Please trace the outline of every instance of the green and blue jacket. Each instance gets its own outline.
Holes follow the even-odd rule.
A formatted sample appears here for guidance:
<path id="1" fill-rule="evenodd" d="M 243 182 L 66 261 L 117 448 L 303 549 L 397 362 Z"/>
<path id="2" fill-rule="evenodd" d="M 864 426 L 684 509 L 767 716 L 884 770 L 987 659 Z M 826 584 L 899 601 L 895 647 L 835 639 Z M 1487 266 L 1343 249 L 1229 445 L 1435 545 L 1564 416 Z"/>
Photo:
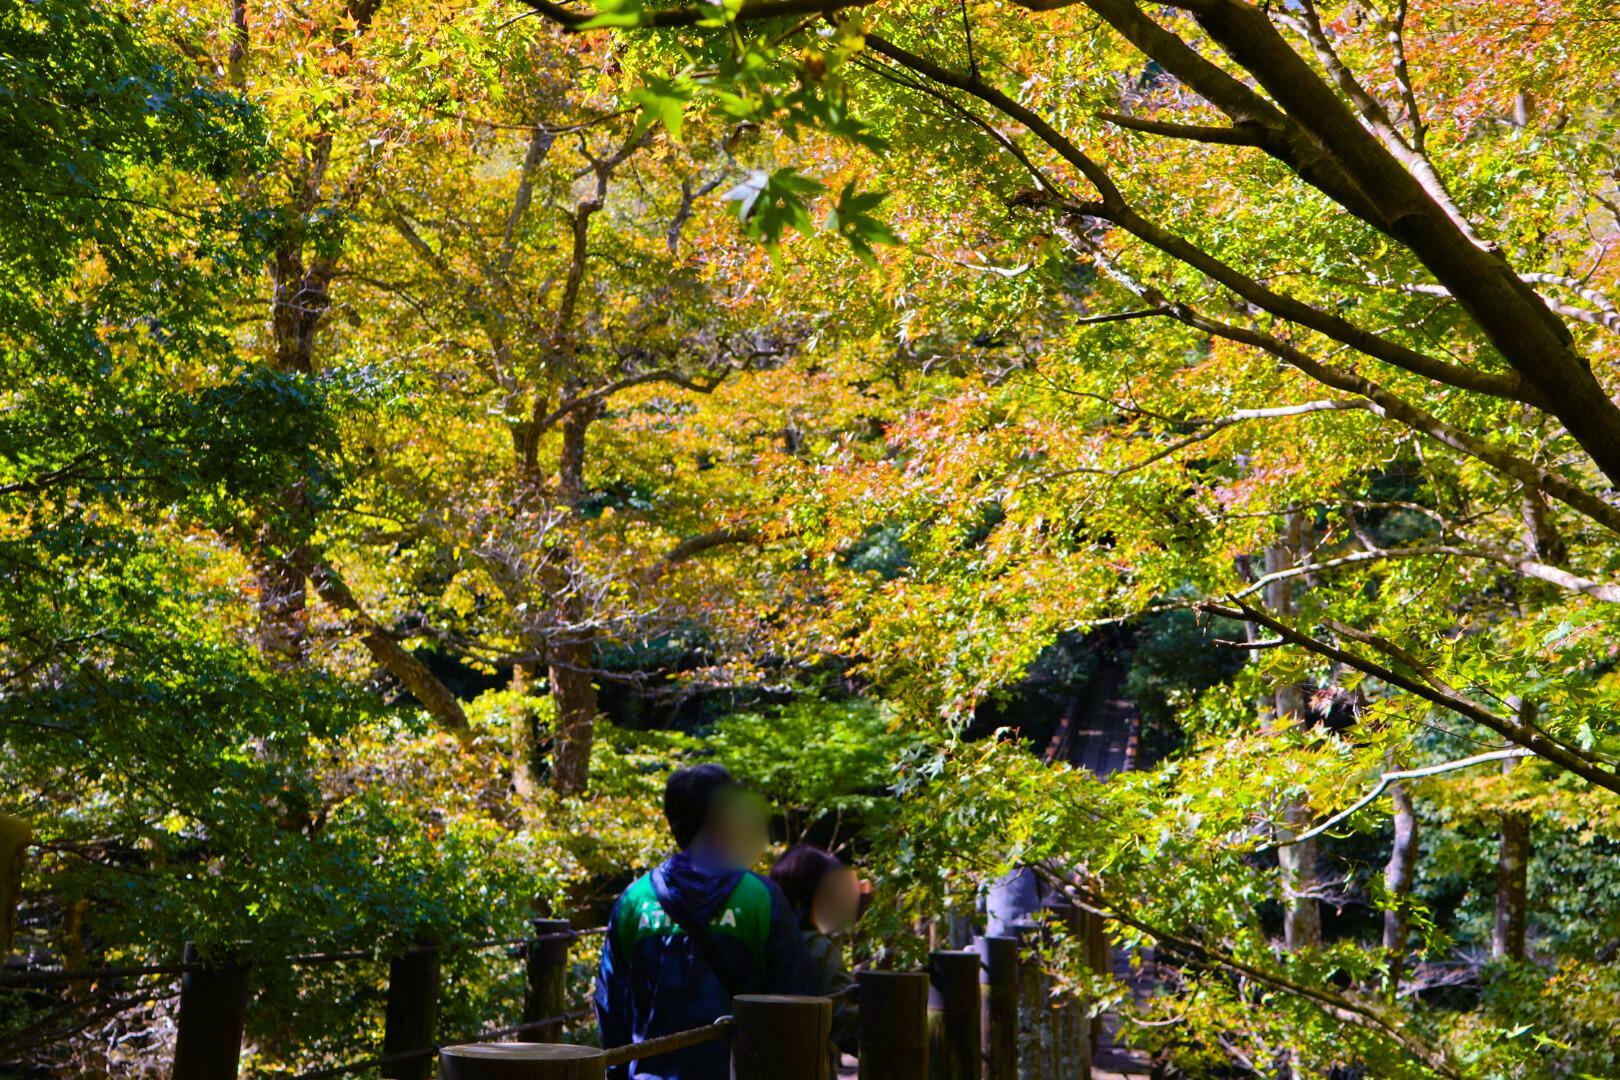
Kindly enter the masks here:
<path id="1" fill-rule="evenodd" d="M 620 1046 L 707 1024 L 731 1012 L 732 993 L 811 994 L 809 959 L 794 918 L 778 886 L 758 874 L 706 861 L 685 852 L 675 855 L 628 887 L 614 908 L 600 961 L 594 1003 L 604 1047 Z M 725 1080 L 729 1075 L 729 1050 L 723 1040 L 638 1061 L 609 1073 L 616 1080 Z M 680 923 L 702 926 L 711 943 L 707 957 Z M 724 969 L 717 973 L 710 956 Z"/>

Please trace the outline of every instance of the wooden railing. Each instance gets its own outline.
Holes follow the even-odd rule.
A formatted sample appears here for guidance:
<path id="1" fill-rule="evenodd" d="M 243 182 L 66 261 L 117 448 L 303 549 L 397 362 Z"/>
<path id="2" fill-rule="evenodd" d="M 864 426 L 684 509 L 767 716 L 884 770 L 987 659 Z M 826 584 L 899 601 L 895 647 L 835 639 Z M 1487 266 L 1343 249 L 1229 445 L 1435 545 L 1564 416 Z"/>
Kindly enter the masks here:
<path id="1" fill-rule="evenodd" d="M 294 1080 L 324 1080 L 372 1070 L 391 1080 L 421 1080 L 431 1073 L 435 1055 L 445 1042 L 487 1041 L 521 1035 L 544 1040 L 560 1038 L 565 1026 L 590 1017 L 590 1009 L 569 1009 L 566 999 L 570 944 L 582 938 L 601 934 L 605 928 L 575 930 L 564 920 L 536 919 L 526 938 L 466 940 L 413 946 L 386 956 L 388 967 L 383 1044 L 377 1056 L 299 1074 Z M 244 946 L 215 950 L 204 956 L 193 943 L 186 943 L 180 962 L 67 970 L 36 970 L 0 974 L 0 993 L 52 986 L 180 976 L 177 1030 L 172 1075 L 175 1080 L 226 1080 L 237 1077 L 254 971 L 272 964 L 307 967 L 373 959 L 377 954 L 362 950 L 307 953 L 267 958 Z M 453 1040 L 435 1040 L 441 984 L 440 957 L 449 950 L 508 948 L 524 961 L 525 984 L 521 1023 L 467 1033 Z"/>
<path id="2" fill-rule="evenodd" d="M 604 929 L 575 930 L 561 920 L 534 920 L 529 937 L 417 945 L 390 955 L 383 1042 L 378 1055 L 301 1074 L 294 1080 L 323 1080 L 371 1071 L 390 1080 L 427 1080 L 437 1057 L 440 1075 L 450 1080 L 494 1080 L 495 1076 L 601 1077 L 605 1068 L 717 1039 L 729 1039 L 736 1080 L 827 1080 L 832 999 L 739 995 L 731 1015 L 657 1040 L 605 1050 L 561 1043 L 565 1028 L 592 1015 L 587 1007 L 570 1008 L 566 998 L 571 945 Z M 925 971 L 860 971 L 850 991 L 858 1000 L 860 1075 L 893 1080 L 1087 1080 L 1096 1029 L 1084 1002 L 1054 997 L 1049 981 L 1019 937 L 979 937 L 971 950 L 932 952 Z M 254 971 L 272 963 L 307 966 L 373 958 L 365 951 L 311 953 L 267 959 L 244 947 L 202 954 L 189 943 L 180 962 L 139 966 L 33 971 L 0 975 L 0 992 L 79 982 L 181 976 L 173 1080 L 234 1080 L 238 1075 Z M 437 1028 L 442 954 L 449 949 L 507 947 L 524 961 L 525 991 L 521 1023 L 440 1039 Z M 1086 939 L 1093 959 L 1099 954 L 1100 928 L 1093 921 L 1070 919 L 1070 930 Z M 1045 931 L 1031 925 L 1025 938 Z"/>

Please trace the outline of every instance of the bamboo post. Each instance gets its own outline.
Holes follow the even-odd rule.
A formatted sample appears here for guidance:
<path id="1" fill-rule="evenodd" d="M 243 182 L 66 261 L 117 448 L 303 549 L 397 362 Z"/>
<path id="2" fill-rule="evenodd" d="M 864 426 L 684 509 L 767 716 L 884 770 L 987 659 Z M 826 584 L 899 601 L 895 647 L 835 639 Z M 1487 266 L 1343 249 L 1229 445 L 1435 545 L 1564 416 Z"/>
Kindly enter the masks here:
<path id="1" fill-rule="evenodd" d="M 980 978 L 983 994 L 981 1015 L 984 1080 L 1016 1080 L 1018 1065 L 1017 1035 L 1019 990 L 1018 961 L 1018 941 L 1015 937 L 998 935 L 978 938 L 978 949 L 981 962 Z"/>
<path id="2" fill-rule="evenodd" d="M 526 943 L 525 960 L 525 994 L 522 1020 L 526 1025 L 545 1018 L 560 1016 L 568 1010 L 566 1001 L 570 943 L 569 938 L 560 936 L 570 932 L 572 925 L 566 920 L 536 918 L 531 920 L 533 939 Z M 562 1037 L 562 1023 L 526 1030 L 525 1037 L 536 1042 L 554 1042 Z"/>
<path id="3" fill-rule="evenodd" d="M 249 995 L 248 965 L 243 952 L 203 963 L 202 954 L 194 942 L 186 942 L 183 952 L 183 963 L 201 965 L 199 969 L 187 971 L 182 976 L 176 1048 L 172 1074 L 173 1080 L 236 1080 Z"/>
<path id="4" fill-rule="evenodd" d="M 527 1043 L 487 1043 L 446 1046 L 439 1052 L 439 1077 L 443 1080 L 602 1080 L 605 1074 L 604 1051 L 585 1046 Z"/>
<path id="5" fill-rule="evenodd" d="M 930 980 L 926 972 L 863 971 L 856 974 L 859 987 L 859 1046 L 860 1076 L 869 1080 L 927 1080 L 929 1073 L 928 1003 Z"/>
<path id="6" fill-rule="evenodd" d="M 387 993 L 383 1053 L 384 1057 L 434 1048 L 440 984 L 439 950 L 436 945 L 414 947 L 391 958 Z M 419 1057 L 390 1063 L 381 1068 L 380 1075 L 391 1080 L 426 1080 L 431 1070 L 433 1057 L 430 1052 Z"/>
<path id="7" fill-rule="evenodd" d="M 732 1059 L 732 1080 L 831 1080 L 830 1040 L 833 1004 L 829 998 L 774 995 L 739 995 L 733 998 Z"/>
<path id="8" fill-rule="evenodd" d="M 980 958 L 976 951 L 942 951 L 931 953 L 929 970 L 930 984 L 928 1004 L 930 1079 L 935 1080 L 979 1080 L 981 1065 L 981 996 L 979 982 Z"/>

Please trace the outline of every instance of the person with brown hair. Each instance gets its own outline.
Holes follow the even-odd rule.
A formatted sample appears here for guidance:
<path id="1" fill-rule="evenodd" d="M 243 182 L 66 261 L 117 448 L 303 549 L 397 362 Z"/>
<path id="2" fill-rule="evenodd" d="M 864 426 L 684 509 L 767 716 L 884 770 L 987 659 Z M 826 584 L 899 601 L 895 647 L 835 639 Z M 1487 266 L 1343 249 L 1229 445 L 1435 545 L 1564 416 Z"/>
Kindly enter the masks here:
<path id="1" fill-rule="evenodd" d="M 854 998 L 842 993 L 854 983 L 836 936 L 850 929 L 859 913 L 861 883 L 854 870 L 831 854 L 813 846 L 801 845 L 785 853 L 772 867 L 769 877 L 780 887 L 797 920 L 810 958 L 813 994 L 835 997 L 831 1040 L 836 1050 L 854 1054 L 858 1035 L 858 1012 Z"/>

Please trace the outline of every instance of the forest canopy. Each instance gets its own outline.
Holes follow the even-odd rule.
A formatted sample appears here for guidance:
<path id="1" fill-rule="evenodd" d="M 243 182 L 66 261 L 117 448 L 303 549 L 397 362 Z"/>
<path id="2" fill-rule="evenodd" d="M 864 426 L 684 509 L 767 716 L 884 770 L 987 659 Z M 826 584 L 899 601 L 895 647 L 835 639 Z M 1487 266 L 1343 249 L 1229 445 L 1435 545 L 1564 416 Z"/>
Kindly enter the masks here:
<path id="1" fill-rule="evenodd" d="M 21 849 L 21 892 L 0 888 L 7 971 L 114 966 L 251 947 L 260 958 L 511 937 L 539 916 L 597 925 L 619 889 L 669 850 L 658 795 L 671 768 L 719 761 L 771 801 L 773 843 L 827 846 L 875 882 L 854 957 L 904 967 L 979 914 L 987 887 L 1022 867 L 1107 928 L 1123 978 L 1056 941 L 1043 959 L 1059 985 L 1165 1076 L 1606 1077 L 1620 1066 L 1620 23 L 1605 0 L 724 0 L 214 0 L 12 0 L 0 14 L 0 865 Z M 110 985 L 27 995 L 0 983 L 0 1074 L 166 1075 L 176 994 Z M 386 967 L 339 975 L 259 961 L 242 1069 L 286 1077 L 376 1053 Z M 440 1031 L 491 1029 L 522 1012 L 518 969 L 447 951 Z"/>

